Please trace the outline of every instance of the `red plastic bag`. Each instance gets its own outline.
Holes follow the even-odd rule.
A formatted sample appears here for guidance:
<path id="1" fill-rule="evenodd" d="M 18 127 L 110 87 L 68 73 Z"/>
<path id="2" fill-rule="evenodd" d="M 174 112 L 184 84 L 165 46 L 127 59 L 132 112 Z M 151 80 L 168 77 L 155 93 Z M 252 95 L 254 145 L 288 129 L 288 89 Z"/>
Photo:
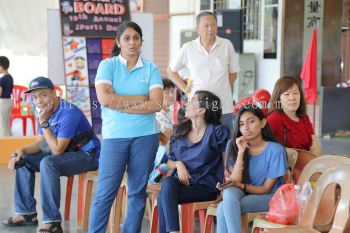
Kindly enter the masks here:
<path id="1" fill-rule="evenodd" d="M 271 222 L 287 225 L 295 224 L 296 220 L 297 220 L 298 214 L 299 209 L 296 196 L 296 191 L 293 184 L 284 184 L 276 191 L 274 195 L 271 199 L 269 203 L 270 208 L 266 216 L 266 219 Z"/>

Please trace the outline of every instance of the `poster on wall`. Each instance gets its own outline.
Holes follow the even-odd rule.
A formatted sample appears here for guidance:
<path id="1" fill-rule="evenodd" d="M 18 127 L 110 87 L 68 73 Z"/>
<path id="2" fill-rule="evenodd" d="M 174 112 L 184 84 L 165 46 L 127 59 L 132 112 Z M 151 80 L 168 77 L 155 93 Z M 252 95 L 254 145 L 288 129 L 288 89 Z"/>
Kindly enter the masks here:
<path id="1" fill-rule="evenodd" d="M 64 59 L 66 79 L 66 86 L 89 86 L 88 75 L 88 64 L 86 44 L 86 39 L 83 37 L 63 37 L 64 55 Z"/>
<path id="2" fill-rule="evenodd" d="M 90 100 L 89 87 L 69 86 L 67 88 L 67 101 L 68 101 L 74 104 L 81 109 L 87 118 L 91 125 L 92 122 L 91 115 L 91 107 Z"/>
<path id="3" fill-rule="evenodd" d="M 107 38 L 111 38 L 115 37 L 115 33 L 118 25 L 124 21 L 130 20 L 129 0 L 79 0 L 60 0 L 61 22 L 63 36 L 77 36 Z"/>

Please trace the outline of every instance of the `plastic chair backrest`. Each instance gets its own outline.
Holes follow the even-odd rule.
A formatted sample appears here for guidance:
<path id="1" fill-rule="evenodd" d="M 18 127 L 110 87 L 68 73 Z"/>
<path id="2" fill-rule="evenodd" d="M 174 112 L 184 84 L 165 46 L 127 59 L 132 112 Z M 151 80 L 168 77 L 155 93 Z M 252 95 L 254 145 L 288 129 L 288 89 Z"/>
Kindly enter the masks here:
<path id="1" fill-rule="evenodd" d="M 302 186 L 305 182 L 309 181 L 311 177 L 315 174 L 320 173 L 322 173 L 328 170 L 336 167 L 342 164 L 350 164 L 350 158 L 344 156 L 338 155 L 322 155 L 310 161 L 304 168 L 302 172 L 298 181 L 298 184 Z"/>
<path id="2" fill-rule="evenodd" d="M 290 148 L 286 148 L 288 163 L 287 181 L 287 183 L 289 183 L 293 182 L 293 171 L 296 164 L 298 158 L 298 154 L 297 150 Z"/>
<path id="3" fill-rule="evenodd" d="M 56 94 L 58 97 L 62 97 L 63 95 L 63 90 L 61 89 L 62 88 L 57 85 L 54 85 L 54 89 L 56 93 Z"/>
<path id="4" fill-rule="evenodd" d="M 24 91 L 28 90 L 28 88 L 20 85 L 14 85 L 13 88 L 12 95 L 12 99 L 13 109 L 18 109 L 20 111 L 22 97 L 23 98 L 29 103 L 28 99 L 26 95 L 25 93 L 24 95 Z"/>
<path id="5" fill-rule="evenodd" d="M 287 155 L 288 161 L 288 168 L 292 170 L 293 170 L 296 164 L 298 158 L 298 154 L 297 150 L 290 148 L 286 148 Z"/>
<path id="6" fill-rule="evenodd" d="M 306 182 L 311 180 L 316 182 L 319 178 L 319 175 L 327 171 L 343 164 L 350 164 L 350 158 L 344 156 L 338 155 L 323 155 L 311 160 L 305 167 L 302 172 L 299 179 L 298 184 L 302 186 Z M 324 194 L 319 205 L 318 210 L 314 224 L 318 229 L 323 230 L 329 229 L 333 221 L 336 204 L 338 200 L 337 193 L 337 188 L 336 184 L 330 184 L 324 192 Z M 313 175 L 317 175 L 316 177 Z"/>
<path id="7" fill-rule="evenodd" d="M 343 232 L 346 228 L 349 220 L 350 202 L 350 188 L 349 184 L 350 170 L 350 165 L 340 165 L 328 170 L 323 173 L 318 180 L 316 187 L 315 187 L 310 200 L 306 208 L 305 213 L 299 225 L 303 227 L 308 227 L 312 226 L 314 221 L 316 217 L 316 214 L 324 192 L 328 186 L 335 183 L 339 185 L 341 189 L 340 199 L 337 206 L 333 223 L 330 233 Z"/>
<path id="8" fill-rule="evenodd" d="M 298 159 L 293 171 L 293 180 L 296 185 L 297 183 L 302 172 L 302 171 L 306 165 L 308 163 L 312 160 L 317 157 L 309 151 L 304 150 L 300 149 L 292 148 L 298 151 Z"/>

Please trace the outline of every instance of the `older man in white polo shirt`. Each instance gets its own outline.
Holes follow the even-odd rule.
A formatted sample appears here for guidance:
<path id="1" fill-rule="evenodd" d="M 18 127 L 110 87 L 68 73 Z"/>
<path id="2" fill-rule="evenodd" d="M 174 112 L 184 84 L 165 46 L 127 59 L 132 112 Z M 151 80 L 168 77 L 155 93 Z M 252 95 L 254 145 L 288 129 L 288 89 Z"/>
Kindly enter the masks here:
<path id="1" fill-rule="evenodd" d="M 169 65 L 168 72 L 169 78 L 184 92 L 190 92 L 191 98 L 197 90 L 206 90 L 211 92 L 220 97 L 222 104 L 222 123 L 228 127 L 232 134 L 233 126 L 233 107 L 232 86 L 237 77 L 237 73 L 240 69 L 238 62 L 238 57 L 231 42 L 228 40 L 217 36 L 217 22 L 216 15 L 208 11 L 204 11 L 196 16 L 196 30 L 199 36 L 198 38 L 192 41 L 185 43 L 180 50 L 177 56 Z M 192 85 L 186 87 L 178 72 L 178 71 L 185 67 L 189 69 L 192 81 Z"/>

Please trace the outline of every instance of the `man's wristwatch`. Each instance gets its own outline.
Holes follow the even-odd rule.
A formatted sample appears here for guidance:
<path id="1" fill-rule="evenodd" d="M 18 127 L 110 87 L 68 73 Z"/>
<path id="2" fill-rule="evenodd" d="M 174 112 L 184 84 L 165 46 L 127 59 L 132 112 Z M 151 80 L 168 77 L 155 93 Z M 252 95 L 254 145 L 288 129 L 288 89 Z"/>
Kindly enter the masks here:
<path id="1" fill-rule="evenodd" d="M 10 156 L 10 158 L 14 158 L 18 156 L 18 154 L 16 153 L 12 153 Z"/>
<path id="2" fill-rule="evenodd" d="M 45 129 L 50 127 L 49 123 L 46 121 L 42 123 L 41 124 L 41 128 Z"/>

